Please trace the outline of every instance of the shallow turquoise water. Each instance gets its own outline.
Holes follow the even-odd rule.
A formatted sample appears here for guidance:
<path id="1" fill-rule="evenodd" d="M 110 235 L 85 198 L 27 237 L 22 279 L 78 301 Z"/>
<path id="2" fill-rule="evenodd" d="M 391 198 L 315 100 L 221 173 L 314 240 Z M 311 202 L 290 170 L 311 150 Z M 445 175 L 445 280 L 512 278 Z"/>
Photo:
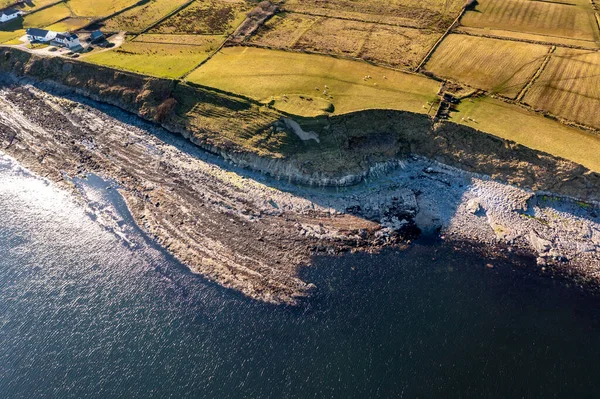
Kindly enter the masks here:
<path id="1" fill-rule="evenodd" d="M 81 188 L 91 202 L 87 210 L 43 181 L 24 172 L 8 159 L 0 157 L 0 397 L 7 398 L 150 398 L 242 398 L 533 397 L 593 397 L 597 395 L 600 346 L 600 300 L 570 288 L 562 282 L 538 274 L 530 260 L 516 259 L 510 263 L 486 259 L 467 249 L 459 251 L 436 243 L 421 243 L 404 252 L 316 259 L 316 267 L 303 271 L 303 277 L 320 287 L 316 297 L 297 309 L 260 304 L 198 278 L 153 245 L 132 225 L 115 190 L 106 190 L 107 184 L 93 179 Z"/>

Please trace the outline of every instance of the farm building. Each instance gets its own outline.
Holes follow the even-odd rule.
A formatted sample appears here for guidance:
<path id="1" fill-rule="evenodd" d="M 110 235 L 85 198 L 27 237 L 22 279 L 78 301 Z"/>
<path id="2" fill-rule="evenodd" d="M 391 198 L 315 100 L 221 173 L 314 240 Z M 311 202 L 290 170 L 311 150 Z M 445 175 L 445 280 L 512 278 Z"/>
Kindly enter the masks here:
<path id="1" fill-rule="evenodd" d="M 3 23 L 17 18 L 22 14 L 21 11 L 19 11 L 12 9 L 5 9 L 1 11 L 0 18 L 0 23 Z"/>
<path id="2" fill-rule="evenodd" d="M 90 35 L 90 40 L 92 43 L 96 43 L 101 42 L 105 40 L 105 35 L 99 30 L 95 30 L 97 31 L 93 31 Z"/>

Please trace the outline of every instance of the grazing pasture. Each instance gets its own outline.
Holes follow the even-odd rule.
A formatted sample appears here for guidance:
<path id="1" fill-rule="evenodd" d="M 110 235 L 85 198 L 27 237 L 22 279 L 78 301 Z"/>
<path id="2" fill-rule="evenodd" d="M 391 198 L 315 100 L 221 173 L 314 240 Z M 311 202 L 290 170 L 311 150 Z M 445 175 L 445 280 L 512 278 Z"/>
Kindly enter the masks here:
<path id="1" fill-rule="evenodd" d="M 474 11 L 468 11 L 461 20 L 462 24 L 468 27 L 492 29 L 549 36 L 549 41 L 554 36 L 559 43 L 561 38 L 594 41 L 600 38 L 597 22 L 590 2 L 577 3 L 522 0 L 478 0 L 478 4 Z"/>
<path id="2" fill-rule="evenodd" d="M 349 21 L 333 18 L 321 18 L 308 29 L 298 40 L 293 47 L 313 51 L 327 53 L 351 55 L 356 57 L 362 48 L 368 37 L 373 24 L 355 21 Z"/>
<path id="3" fill-rule="evenodd" d="M 553 120 L 531 112 L 521 107 L 487 97 L 462 102 L 458 107 L 458 112 L 453 115 L 453 122 L 469 125 L 474 128 L 502 138 L 514 141 L 527 147 L 570 160 L 600 173 L 600 136 L 561 124 Z"/>
<path id="4" fill-rule="evenodd" d="M 250 41 L 256 44 L 284 49 L 305 50 L 327 54 L 342 55 L 364 59 L 377 64 L 399 68 L 412 68 L 416 66 L 442 34 L 431 30 L 407 28 L 356 21 L 349 21 L 335 18 L 317 17 L 294 13 L 285 13 L 270 20 Z"/>
<path id="5" fill-rule="evenodd" d="M 53 6 L 30 14 L 25 15 L 23 18 L 23 27 L 27 28 L 30 27 L 45 27 L 63 19 L 67 18 L 71 16 L 71 12 L 67 6 L 63 2 Z"/>
<path id="6" fill-rule="evenodd" d="M 542 65 L 544 59 L 551 47 L 533 44 L 453 34 L 448 36 L 426 64 L 425 69 L 437 76 L 464 83 L 476 88 L 482 89 L 508 97 L 515 98 Z"/>
<path id="7" fill-rule="evenodd" d="M 151 0 L 144 4 L 117 15 L 104 22 L 104 29 L 108 31 L 125 31 L 135 33 L 140 32 L 186 3 L 189 0 Z"/>
<path id="8" fill-rule="evenodd" d="M 442 30 L 446 29 L 456 17 L 464 4 L 464 0 L 449 0 L 445 1 L 435 0 L 371 0 L 367 1 L 335 0 L 324 1 L 320 0 L 288 0 L 282 5 L 286 10 L 315 15 L 353 19 L 368 22 L 382 23 L 421 28 L 432 28 Z"/>
<path id="9" fill-rule="evenodd" d="M 26 31 L 23 29 L 18 29 L 16 30 L 4 31 L 0 31 L 0 43 L 5 44 L 21 44 L 18 40 L 21 36 L 25 35 Z"/>
<path id="10" fill-rule="evenodd" d="M 242 0 L 198 0 L 165 21 L 164 21 L 152 29 L 151 33 L 182 34 L 218 34 L 218 35 L 230 33 L 244 20 L 248 11 L 252 8 L 252 4 L 246 2 Z"/>
<path id="11" fill-rule="evenodd" d="M 68 0 L 67 4 L 74 14 L 81 17 L 101 17 L 108 16 L 116 12 L 124 9 L 137 3 L 140 0 Z"/>
<path id="12" fill-rule="evenodd" d="M 13 6 L 13 8 L 22 10 L 28 12 L 34 11 L 47 6 L 58 2 L 58 0 L 32 0 Z M 14 3 L 14 0 L 3 1 L 5 5 L 0 5 L 0 9 Z"/>
<path id="13" fill-rule="evenodd" d="M 600 129 L 600 53 L 593 51 L 578 50 L 563 48 L 556 50 L 543 72 L 525 96 L 524 101 L 536 108 L 546 110 L 558 116 Z M 596 157 L 600 160 L 600 152 L 596 152 Z"/>
<path id="14" fill-rule="evenodd" d="M 268 20 L 263 26 L 255 35 L 251 37 L 251 41 L 257 44 L 285 49 L 294 47 L 297 42 L 315 23 L 323 18 L 303 14 L 291 13 L 281 13 Z"/>
<path id="15" fill-rule="evenodd" d="M 360 62 L 345 60 L 319 55 L 313 55 L 255 48 L 234 47 L 223 49 L 203 66 L 189 75 L 187 79 L 191 82 L 247 96 L 295 114 L 306 116 L 324 112 L 329 102 L 332 106 L 328 111 L 338 114 L 367 109 L 397 109 L 423 113 L 428 110 L 424 107 L 427 102 L 435 99 L 439 86 L 437 82 L 421 76 L 394 71 Z"/>
<path id="16" fill-rule="evenodd" d="M 46 27 L 47 29 L 56 31 L 60 32 L 69 31 L 75 31 L 89 24 L 92 21 L 88 18 L 69 18 L 59 22 Z"/>
<path id="17" fill-rule="evenodd" d="M 368 61 L 397 68 L 406 69 L 412 69 L 418 66 L 421 61 L 442 35 L 436 31 L 421 29 L 422 30 L 384 25 L 379 25 L 374 27 L 359 54 L 359 57 Z"/>
<path id="18" fill-rule="evenodd" d="M 223 36 L 198 36 L 193 46 L 186 42 L 178 44 L 178 35 L 171 36 L 168 42 L 160 43 L 153 41 L 153 35 L 140 35 L 136 41 L 126 41 L 120 48 L 110 51 L 92 53 L 82 59 L 89 62 L 149 75 L 170 78 L 178 78 L 192 69 L 205 59 L 215 50 L 223 40 Z"/>

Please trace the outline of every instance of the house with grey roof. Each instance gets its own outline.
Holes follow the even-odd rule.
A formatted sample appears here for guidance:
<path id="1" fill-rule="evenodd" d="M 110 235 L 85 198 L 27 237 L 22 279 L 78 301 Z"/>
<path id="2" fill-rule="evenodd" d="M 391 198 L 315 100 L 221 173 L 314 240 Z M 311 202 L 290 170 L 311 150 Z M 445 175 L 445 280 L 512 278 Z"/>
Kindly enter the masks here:
<path id="1" fill-rule="evenodd" d="M 7 21 L 13 20 L 17 18 L 22 15 L 22 12 L 11 8 L 10 8 L 0 11 L 0 23 L 9 22 Z"/>
<path id="2" fill-rule="evenodd" d="M 81 51 L 83 48 L 77 35 L 73 33 L 66 32 L 62 33 L 55 32 L 53 31 L 35 28 L 28 28 L 26 32 L 27 39 L 31 42 L 49 43 L 53 45 L 67 48 L 72 51 Z"/>
<path id="3" fill-rule="evenodd" d="M 57 33 L 53 31 L 35 28 L 27 28 L 26 33 L 27 39 L 31 42 L 38 42 L 47 43 L 51 41 L 56 37 Z"/>

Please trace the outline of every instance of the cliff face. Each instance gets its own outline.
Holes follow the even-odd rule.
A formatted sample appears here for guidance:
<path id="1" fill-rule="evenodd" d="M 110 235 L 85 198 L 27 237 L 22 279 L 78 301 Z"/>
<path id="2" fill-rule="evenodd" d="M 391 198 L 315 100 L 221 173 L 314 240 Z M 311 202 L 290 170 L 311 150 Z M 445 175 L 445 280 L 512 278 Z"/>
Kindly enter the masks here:
<path id="1" fill-rule="evenodd" d="M 0 72 L 50 83 L 58 88 L 79 93 L 96 100 L 114 105 L 150 121 L 162 124 L 166 129 L 181 134 L 196 144 L 237 164 L 292 181 L 314 185 L 353 185 L 372 174 L 385 172 L 398 165 L 398 160 L 409 154 L 419 155 L 472 172 L 483 174 L 523 187 L 566 195 L 592 201 L 600 201 L 600 175 L 572 162 L 554 157 L 461 125 L 450 123 L 434 124 L 427 116 L 398 111 L 370 110 L 336 117 L 297 120 L 304 129 L 318 133 L 321 142 L 304 142 L 278 122 L 283 114 L 234 95 L 191 86 L 177 81 L 150 77 L 66 59 L 41 57 L 15 48 L 0 48 Z M 169 100 L 174 105 L 167 115 L 160 115 L 160 107 Z"/>
<path id="2" fill-rule="evenodd" d="M 38 56 L 34 54 L 13 48 L 1 48 L 0 53 L 0 70 L 11 73 L 18 77 L 27 77 L 42 81 L 48 81 L 63 85 L 96 100 L 111 104 L 139 115 L 152 121 L 156 116 L 156 107 L 169 97 L 175 86 L 175 82 L 171 80 L 154 78 L 135 74 L 121 72 L 112 69 L 56 57 L 52 58 Z"/>

